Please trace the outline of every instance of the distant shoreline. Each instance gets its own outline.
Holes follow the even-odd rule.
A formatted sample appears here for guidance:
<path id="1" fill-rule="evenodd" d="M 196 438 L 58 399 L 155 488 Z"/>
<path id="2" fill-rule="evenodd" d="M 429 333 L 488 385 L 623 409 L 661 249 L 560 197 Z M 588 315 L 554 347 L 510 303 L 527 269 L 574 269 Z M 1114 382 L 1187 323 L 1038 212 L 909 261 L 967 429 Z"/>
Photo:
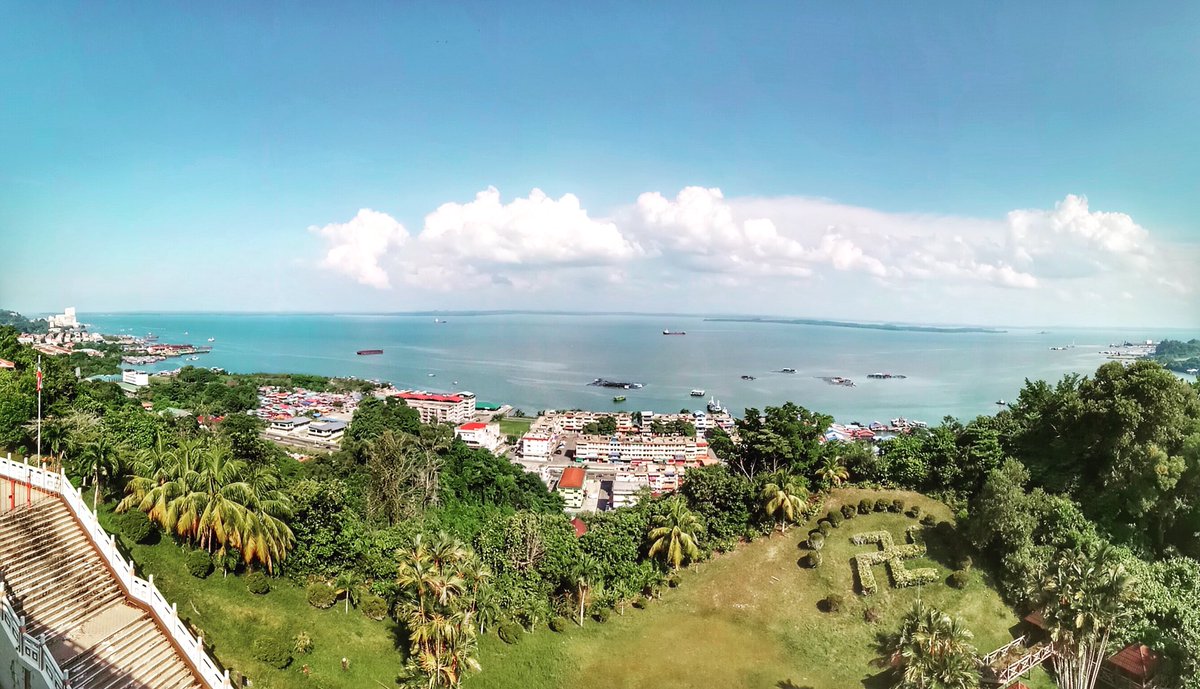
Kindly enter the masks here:
<path id="1" fill-rule="evenodd" d="M 968 327 L 951 327 L 912 325 L 859 323 L 853 322 L 813 319 L 735 318 L 705 318 L 704 321 L 719 322 L 787 324 L 792 325 L 808 325 L 889 331 L 902 331 L 932 333 L 960 334 L 967 333 L 1001 334 L 1008 331 L 988 328 Z"/>

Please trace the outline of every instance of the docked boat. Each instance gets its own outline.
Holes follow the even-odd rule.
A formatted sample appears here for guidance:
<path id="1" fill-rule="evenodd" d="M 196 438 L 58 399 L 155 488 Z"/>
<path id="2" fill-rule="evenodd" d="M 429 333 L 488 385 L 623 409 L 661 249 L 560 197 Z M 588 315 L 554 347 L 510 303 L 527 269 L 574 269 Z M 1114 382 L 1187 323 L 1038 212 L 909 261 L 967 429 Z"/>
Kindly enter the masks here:
<path id="1" fill-rule="evenodd" d="M 362 350 L 358 350 L 356 353 L 361 356 L 370 355 L 378 355 L 383 353 L 383 349 L 366 349 Z"/>
<path id="2" fill-rule="evenodd" d="M 686 335 L 686 331 L 672 331 L 665 328 L 662 332 L 663 335 L 680 335 L 678 336 Z"/>
<path id="3" fill-rule="evenodd" d="M 707 405 L 707 410 L 711 413 L 720 413 L 724 412 L 723 406 L 714 398 L 710 398 L 710 399 Z"/>
<path id="4" fill-rule="evenodd" d="M 614 403 L 618 403 L 625 402 L 627 398 L 623 395 L 613 396 L 612 400 Z"/>

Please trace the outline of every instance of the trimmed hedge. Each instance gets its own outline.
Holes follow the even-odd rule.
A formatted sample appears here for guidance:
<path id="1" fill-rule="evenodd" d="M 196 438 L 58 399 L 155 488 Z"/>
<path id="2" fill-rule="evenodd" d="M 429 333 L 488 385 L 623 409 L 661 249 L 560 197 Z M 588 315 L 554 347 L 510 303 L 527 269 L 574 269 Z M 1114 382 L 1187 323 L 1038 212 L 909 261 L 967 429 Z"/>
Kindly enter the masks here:
<path id="1" fill-rule="evenodd" d="M 293 661 L 292 651 L 295 643 L 288 640 L 271 637 L 260 637 L 253 642 L 252 647 L 254 657 L 266 664 L 277 669 L 284 669 Z"/>
<path id="2" fill-rule="evenodd" d="M 810 568 L 818 568 L 822 562 L 822 557 L 820 553 L 814 551 L 805 555 L 802 560 L 805 567 Z"/>
<path id="3" fill-rule="evenodd" d="M 828 536 L 831 532 L 833 528 L 829 521 L 822 520 L 818 523 L 817 527 L 820 533 L 825 536 Z"/>
<path id="4" fill-rule="evenodd" d="M 194 550 L 185 555 L 185 566 L 190 574 L 197 578 L 206 578 L 213 570 L 213 564 L 211 556 L 206 551 L 200 550 Z"/>
<path id="5" fill-rule="evenodd" d="M 911 518 L 918 519 L 921 517 L 922 511 L 919 505 L 913 505 L 907 513 Z"/>
<path id="6" fill-rule="evenodd" d="M 822 600 L 822 605 L 825 611 L 831 613 L 835 613 L 840 611 L 844 604 L 844 598 L 838 594 L 831 594 Z"/>
<path id="7" fill-rule="evenodd" d="M 899 499 L 894 499 L 889 506 L 888 511 L 895 513 L 902 513 L 904 510 L 904 504 L 903 500 Z"/>
<path id="8" fill-rule="evenodd" d="M 920 523 L 925 526 L 930 527 L 935 526 L 936 520 L 933 514 L 928 513 L 921 517 Z"/>
<path id="9" fill-rule="evenodd" d="M 887 511 L 889 503 L 886 499 L 882 498 L 877 498 L 874 503 L 874 512 L 883 512 Z"/>
<path id="10" fill-rule="evenodd" d="M 252 593 L 258 595 L 264 595 L 270 591 L 270 584 L 266 576 L 262 572 L 256 571 L 250 573 L 245 576 L 245 583 L 248 590 Z"/>
<path id="11" fill-rule="evenodd" d="M 969 572 L 962 570 L 958 570 L 951 573 L 947 579 L 947 583 L 954 588 L 961 589 L 965 587 L 969 580 Z"/>
<path id="12" fill-rule="evenodd" d="M 838 511 L 831 510 L 826 516 L 826 520 L 830 522 L 834 528 L 840 527 L 844 520 L 842 514 Z"/>
<path id="13" fill-rule="evenodd" d="M 326 584 L 322 583 L 315 583 L 308 586 L 306 590 L 306 597 L 309 604 L 318 609 L 327 609 L 333 606 L 336 601 L 336 593 L 334 589 Z"/>
<path id="14" fill-rule="evenodd" d="M 367 595 L 362 598 L 359 606 L 365 616 L 376 621 L 383 621 L 388 615 L 388 604 L 386 600 L 378 596 L 372 595 Z"/>
<path id="15" fill-rule="evenodd" d="M 601 607 L 592 614 L 594 620 L 601 623 L 606 622 L 610 619 L 611 611 L 607 608 Z"/>
<path id="16" fill-rule="evenodd" d="M 819 532 L 810 533 L 807 544 L 810 549 L 814 551 L 820 551 L 823 547 L 825 543 L 825 536 Z"/>
<path id="17" fill-rule="evenodd" d="M 867 498 L 860 499 L 858 506 L 858 510 L 859 514 L 867 514 L 871 512 L 873 507 L 873 503 L 871 499 Z"/>
<path id="18" fill-rule="evenodd" d="M 143 544 L 149 541 L 154 532 L 155 527 L 146 515 L 139 510 L 133 509 L 114 517 L 114 524 L 124 537 L 134 543 Z"/>
<path id="19" fill-rule="evenodd" d="M 552 631 L 561 633 L 569 627 L 570 623 L 565 617 L 557 616 L 550 620 L 549 627 Z"/>
<path id="20" fill-rule="evenodd" d="M 511 644 L 515 644 L 519 642 L 525 630 L 516 622 L 506 622 L 499 627 L 498 632 L 499 638 L 506 643 Z"/>
<path id="21" fill-rule="evenodd" d="M 842 506 L 840 510 L 843 517 L 848 520 L 853 518 L 856 516 L 857 512 L 854 506 L 848 504 Z"/>

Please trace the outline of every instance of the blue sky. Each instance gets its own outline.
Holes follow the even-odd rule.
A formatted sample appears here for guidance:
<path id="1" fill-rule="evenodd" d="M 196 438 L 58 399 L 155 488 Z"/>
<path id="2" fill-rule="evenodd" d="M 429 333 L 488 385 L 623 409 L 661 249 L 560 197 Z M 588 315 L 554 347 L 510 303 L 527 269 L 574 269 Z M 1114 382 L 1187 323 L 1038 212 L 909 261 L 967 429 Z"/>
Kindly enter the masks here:
<path id="1" fill-rule="evenodd" d="M 28 311 L 170 309 L 390 310 L 497 307 L 727 311 L 939 321 L 1200 325 L 1194 264 L 1200 257 L 1200 50 L 1197 3 L 823 3 L 365 3 L 289 5 L 267 3 L 9 4 L 0 14 L 0 231 L 10 258 L 0 276 L 0 306 Z"/>

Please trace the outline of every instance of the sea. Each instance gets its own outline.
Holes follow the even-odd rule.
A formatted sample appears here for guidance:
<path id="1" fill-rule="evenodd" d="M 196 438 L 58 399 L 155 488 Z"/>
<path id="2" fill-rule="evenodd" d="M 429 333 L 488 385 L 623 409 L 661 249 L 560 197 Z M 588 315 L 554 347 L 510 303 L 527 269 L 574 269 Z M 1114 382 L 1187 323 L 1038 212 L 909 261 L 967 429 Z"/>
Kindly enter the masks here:
<path id="1" fill-rule="evenodd" d="M 585 315 L 514 313 L 421 315 L 193 313 L 80 313 L 93 330 L 108 334 L 157 335 L 160 342 L 213 346 L 196 363 L 177 358 L 137 369 L 155 371 L 187 365 L 218 367 L 234 373 L 291 372 L 381 380 L 405 388 L 434 391 L 472 391 L 482 403 L 508 404 L 530 415 L 546 408 L 672 412 L 702 408 L 713 398 L 734 413 L 789 401 L 833 416 L 837 421 L 868 423 L 902 417 L 934 423 L 949 415 L 965 420 L 1000 410 L 998 402 L 1014 400 L 1026 379 L 1057 380 L 1068 373 L 1090 374 L 1108 359 L 1099 352 L 1121 342 L 1197 337 L 1195 331 L 1167 330 L 1006 328 L 1001 332 L 922 332 L 779 323 L 711 321 L 699 316 Z M 588 385 L 597 378 L 644 384 L 640 389 L 616 390 Z M 837 376 L 852 379 L 854 387 L 831 384 L 824 379 Z M 873 372 L 906 376 L 883 380 L 867 378 Z M 382 349 L 381 355 L 356 355 L 363 349 Z M 663 329 L 687 333 L 664 337 Z M 689 395 L 691 390 L 703 390 L 703 399 Z M 626 402 L 613 402 L 614 395 L 625 395 Z"/>

